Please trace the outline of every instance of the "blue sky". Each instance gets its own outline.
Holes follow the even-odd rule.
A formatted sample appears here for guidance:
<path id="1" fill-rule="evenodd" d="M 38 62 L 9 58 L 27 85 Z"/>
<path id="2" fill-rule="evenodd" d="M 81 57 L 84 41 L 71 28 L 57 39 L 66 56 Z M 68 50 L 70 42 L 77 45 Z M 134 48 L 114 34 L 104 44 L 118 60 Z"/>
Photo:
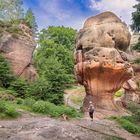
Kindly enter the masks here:
<path id="1" fill-rule="evenodd" d="M 131 22 L 131 13 L 135 10 L 131 7 L 136 4 L 136 0 L 23 0 L 25 9 L 32 8 L 33 11 L 35 15 L 39 28 L 39 29 L 46 28 L 49 26 L 57 26 L 62 25 L 67 27 L 71 27 L 77 29 L 81 29 L 84 22 L 88 17 L 93 16 L 99 13 L 106 11 L 111 11 L 118 15 L 124 21 L 129 25 Z"/>

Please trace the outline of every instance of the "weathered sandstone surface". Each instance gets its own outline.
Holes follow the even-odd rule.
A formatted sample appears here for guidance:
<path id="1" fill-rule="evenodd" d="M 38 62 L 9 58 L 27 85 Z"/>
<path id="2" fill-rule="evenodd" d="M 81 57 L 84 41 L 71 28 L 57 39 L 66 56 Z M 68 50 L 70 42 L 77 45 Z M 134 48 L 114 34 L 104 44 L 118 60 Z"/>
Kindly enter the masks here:
<path id="1" fill-rule="evenodd" d="M 139 103 L 140 99 L 139 98 L 139 94 L 137 90 L 137 88 L 136 79 L 133 78 L 124 83 L 123 87 L 125 90 L 125 91 L 124 95 L 125 93 L 124 97 L 125 103 L 133 102 L 138 103 Z"/>
<path id="2" fill-rule="evenodd" d="M 12 33 L 7 32 L 5 28 L 1 34 L 0 39 L 0 53 L 10 62 L 10 66 L 14 74 L 18 76 L 26 78 L 29 80 L 33 80 L 36 78 L 37 74 L 35 69 L 32 64 L 32 55 L 35 48 L 35 42 L 32 36 L 32 34 L 31 30 L 27 26 L 23 24 L 19 24 L 17 27 L 17 30 L 21 30 L 20 34 Z"/>
<path id="3" fill-rule="evenodd" d="M 86 90 L 86 95 L 84 103 L 84 111 L 87 111 L 87 106 L 88 108 L 89 101 L 93 101 L 94 106 L 97 108 L 101 108 L 109 110 L 118 110 L 115 104 L 113 99 L 114 97 L 114 93 L 122 86 L 125 81 L 129 80 L 132 76 L 133 70 L 130 64 L 126 53 L 125 52 L 130 44 L 130 40 L 131 36 L 125 23 L 124 23 L 114 14 L 110 12 L 106 12 L 87 19 L 84 25 L 83 29 L 81 29 L 77 35 L 76 41 L 75 56 L 75 72 L 78 82 L 84 86 Z"/>

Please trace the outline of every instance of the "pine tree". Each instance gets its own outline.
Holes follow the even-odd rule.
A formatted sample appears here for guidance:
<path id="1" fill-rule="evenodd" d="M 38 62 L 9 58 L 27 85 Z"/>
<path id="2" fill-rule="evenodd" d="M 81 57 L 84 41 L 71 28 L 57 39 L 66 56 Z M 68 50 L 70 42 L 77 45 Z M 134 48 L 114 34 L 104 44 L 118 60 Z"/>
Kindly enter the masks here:
<path id="1" fill-rule="evenodd" d="M 139 2 L 137 4 L 133 6 L 136 10 L 136 11 L 132 13 L 132 22 L 131 29 L 135 32 L 139 32 L 140 30 L 140 0 L 136 0 Z"/>
<path id="2" fill-rule="evenodd" d="M 37 25 L 34 14 L 33 13 L 31 8 L 29 8 L 26 13 L 25 16 L 25 20 L 27 24 L 31 27 L 34 34 L 37 32 Z"/>
<path id="3" fill-rule="evenodd" d="M 23 13 L 23 9 L 22 7 L 23 1 L 21 0 L 0 0 L 0 20 L 6 21 L 9 20 L 7 21 L 11 20 L 22 19 L 24 15 Z"/>

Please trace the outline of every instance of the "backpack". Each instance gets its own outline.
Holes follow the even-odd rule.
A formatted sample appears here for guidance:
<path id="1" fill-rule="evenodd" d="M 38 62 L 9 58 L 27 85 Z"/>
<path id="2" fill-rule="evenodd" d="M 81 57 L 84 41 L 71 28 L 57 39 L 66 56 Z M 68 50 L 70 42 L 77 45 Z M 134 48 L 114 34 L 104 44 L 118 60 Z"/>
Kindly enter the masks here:
<path id="1" fill-rule="evenodd" d="M 93 106 L 89 106 L 89 112 L 93 113 L 94 111 L 94 107 Z"/>

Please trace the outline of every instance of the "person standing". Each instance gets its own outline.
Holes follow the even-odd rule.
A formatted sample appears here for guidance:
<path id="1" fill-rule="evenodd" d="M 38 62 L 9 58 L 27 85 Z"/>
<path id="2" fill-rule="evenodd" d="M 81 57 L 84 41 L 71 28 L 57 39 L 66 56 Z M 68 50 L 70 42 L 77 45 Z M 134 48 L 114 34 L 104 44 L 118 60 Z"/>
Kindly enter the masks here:
<path id="1" fill-rule="evenodd" d="M 93 114 L 95 109 L 91 100 L 89 103 L 89 108 L 88 109 L 89 115 L 91 119 L 92 122 L 93 120 Z"/>

